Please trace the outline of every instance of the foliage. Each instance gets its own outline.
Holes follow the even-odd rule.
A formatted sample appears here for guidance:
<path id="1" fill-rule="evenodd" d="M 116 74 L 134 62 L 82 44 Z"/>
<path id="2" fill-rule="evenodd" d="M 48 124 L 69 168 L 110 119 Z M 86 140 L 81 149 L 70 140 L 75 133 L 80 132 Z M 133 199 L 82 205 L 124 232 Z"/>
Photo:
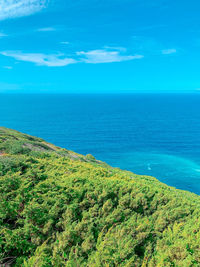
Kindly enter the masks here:
<path id="1" fill-rule="evenodd" d="M 152 177 L 135 175 L 133 173 L 116 169 L 96 160 L 90 155 L 86 157 L 69 151 L 58 148 L 37 138 L 28 136 L 6 128 L 0 128 L 0 197 L 1 201 L 0 210 L 0 264 L 4 264 L 11 259 L 13 266 L 39 266 L 43 267 L 54 266 L 143 266 L 181 266 L 200 266 L 200 220 L 200 197 L 194 194 L 169 187 Z"/>

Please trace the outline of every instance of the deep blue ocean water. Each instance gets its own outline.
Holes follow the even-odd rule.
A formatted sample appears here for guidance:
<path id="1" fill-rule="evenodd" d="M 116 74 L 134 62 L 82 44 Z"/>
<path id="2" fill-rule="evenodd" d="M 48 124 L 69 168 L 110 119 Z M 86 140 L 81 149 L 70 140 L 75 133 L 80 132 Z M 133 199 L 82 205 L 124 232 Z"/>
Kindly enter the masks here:
<path id="1" fill-rule="evenodd" d="M 0 94 L 0 125 L 18 130 L 32 135 L 41 137 L 57 145 L 77 152 L 83 154 L 91 153 L 98 159 L 105 161 L 111 165 L 132 171 L 138 174 L 150 175 L 154 176 L 163 182 L 181 189 L 188 190 L 200 194 L 200 94 L 152 94 L 86 95 L 28 95 Z"/>

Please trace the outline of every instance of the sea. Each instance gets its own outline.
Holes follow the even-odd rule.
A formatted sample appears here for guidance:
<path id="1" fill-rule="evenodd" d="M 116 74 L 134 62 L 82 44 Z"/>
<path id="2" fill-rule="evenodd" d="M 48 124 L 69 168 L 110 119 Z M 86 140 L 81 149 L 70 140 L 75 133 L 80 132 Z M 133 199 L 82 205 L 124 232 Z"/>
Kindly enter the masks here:
<path id="1" fill-rule="evenodd" d="M 137 93 L 133 94 L 0 94 L 0 126 L 11 128 L 32 135 L 40 137 L 56 145 L 85 155 L 90 154 L 94 155 L 97 159 L 104 161 L 113 166 L 132 171 L 137 174 L 153 176 L 170 186 L 200 194 L 200 94 L 156 93 Z"/>

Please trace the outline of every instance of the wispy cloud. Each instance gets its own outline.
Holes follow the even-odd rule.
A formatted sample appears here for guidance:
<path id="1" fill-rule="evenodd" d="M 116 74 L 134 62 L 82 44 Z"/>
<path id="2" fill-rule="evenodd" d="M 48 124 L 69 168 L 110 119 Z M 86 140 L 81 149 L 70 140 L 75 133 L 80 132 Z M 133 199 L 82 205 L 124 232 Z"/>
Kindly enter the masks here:
<path id="1" fill-rule="evenodd" d="M 167 55 L 176 53 L 177 51 L 177 50 L 173 48 L 171 49 L 165 49 L 161 51 L 163 55 Z"/>
<path id="2" fill-rule="evenodd" d="M 13 58 L 16 60 L 21 61 L 30 62 L 34 63 L 39 66 L 58 67 L 62 67 L 71 64 L 80 63 L 84 62 L 85 63 L 91 63 L 95 64 L 102 63 L 107 63 L 127 61 L 136 59 L 140 59 L 143 58 L 143 55 L 128 55 L 125 53 L 127 49 L 116 48 L 116 50 L 109 50 L 112 48 L 108 47 L 110 48 L 105 49 L 86 51 L 88 52 L 82 51 L 76 52 L 74 57 L 66 57 L 66 55 L 61 53 L 55 54 L 33 53 L 26 53 L 19 51 L 4 51 L 0 52 L 0 56 L 1 55 Z"/>
<path id="3" fill-rule="evenodd" d="M 56 28 L 52 27 L 44 27 L 46 28 L 41 28 L 37 29 L 37 31 L 42 32 L 49 32 L 56 31 Z"/>
<path id="4" fill-rule="evenodd" d="M 135 35 L 133 36 L 132 37 L 132 49 L 138 54 L 142 54 L 146 56 L 154 56 L 167 55 L 174 54 L 181 51 L 181 50 L 178 46 L 178 49 L 175 45 L 175 47 L 166 48 L 166 44 L 162 44 L 164 43 L 158 41 L 157 39 L 143 36 L 139 36 Z"/>
<path id="5" fill-rule="evenodd" d="M 22 61 L 30 62 L 35 63 L 35 64 L 40 66 L 57 67 L 62 67 L 71 64 L 76 63 L 76 60 L 72 58 L 68 58 L 63 56 L 63 54 L 56 54 L 58 55 L 51 54 L 51 55 L 40 53 L 23 53 L 19 51 L 5 51 L 0 53 L 1 54 L 8 57 L 11 57 L 17 60 Z"/>
<path id="6" fill-rule="evenodd" d="M 7 34 L 0 32 L 0 38 L 8 36 Z"/>
<path id="7" fill-rule="evenodd" d="M 67 41 L 64 41 L 60 42 L 60 44 L 68 45 L 70 43 Z"/>
<path id="8" fill-rule="evenodd" d="M 0 20 L 3 20 L 11 18 L 20 17 L 30 15 L 41 10 L 42 9 L 46 7 L 48 0 L 1 0 L 0 3 Z"/>
<path id="9" fill-rule="evenodd" d="M 77 56 L 81 56 L 81 61 L 87 63 L 91 63 L 95 64 L 100 63 L 108 63 L 117 62 L 126 61 L 130 60 L 143 58 L 143 56 L 141 55 L 129 55 L 121 54 L 120 51 L 111 51 L 100 49 L 102 50 L 92 50 L 87 52 L 83 51 L 77 52 Z"/>
<path id="10" fill-rule="evenodd" d="M 4 69 L 7 69 L 10 70 L 14 68 L 11 66 L 3 66 Z"/>

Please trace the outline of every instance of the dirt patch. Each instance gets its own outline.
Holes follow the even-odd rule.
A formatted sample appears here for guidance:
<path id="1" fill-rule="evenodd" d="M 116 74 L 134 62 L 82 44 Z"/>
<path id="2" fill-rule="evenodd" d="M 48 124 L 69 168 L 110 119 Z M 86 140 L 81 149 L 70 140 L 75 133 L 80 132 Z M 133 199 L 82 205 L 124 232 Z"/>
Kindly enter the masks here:
<path id="1" fill-rule="evenodd" d="M 42 143 L 52 150 L 55 151 L 57 151 L 56 147 L 53 145 L 49 143 L 43 142 Z"/>

